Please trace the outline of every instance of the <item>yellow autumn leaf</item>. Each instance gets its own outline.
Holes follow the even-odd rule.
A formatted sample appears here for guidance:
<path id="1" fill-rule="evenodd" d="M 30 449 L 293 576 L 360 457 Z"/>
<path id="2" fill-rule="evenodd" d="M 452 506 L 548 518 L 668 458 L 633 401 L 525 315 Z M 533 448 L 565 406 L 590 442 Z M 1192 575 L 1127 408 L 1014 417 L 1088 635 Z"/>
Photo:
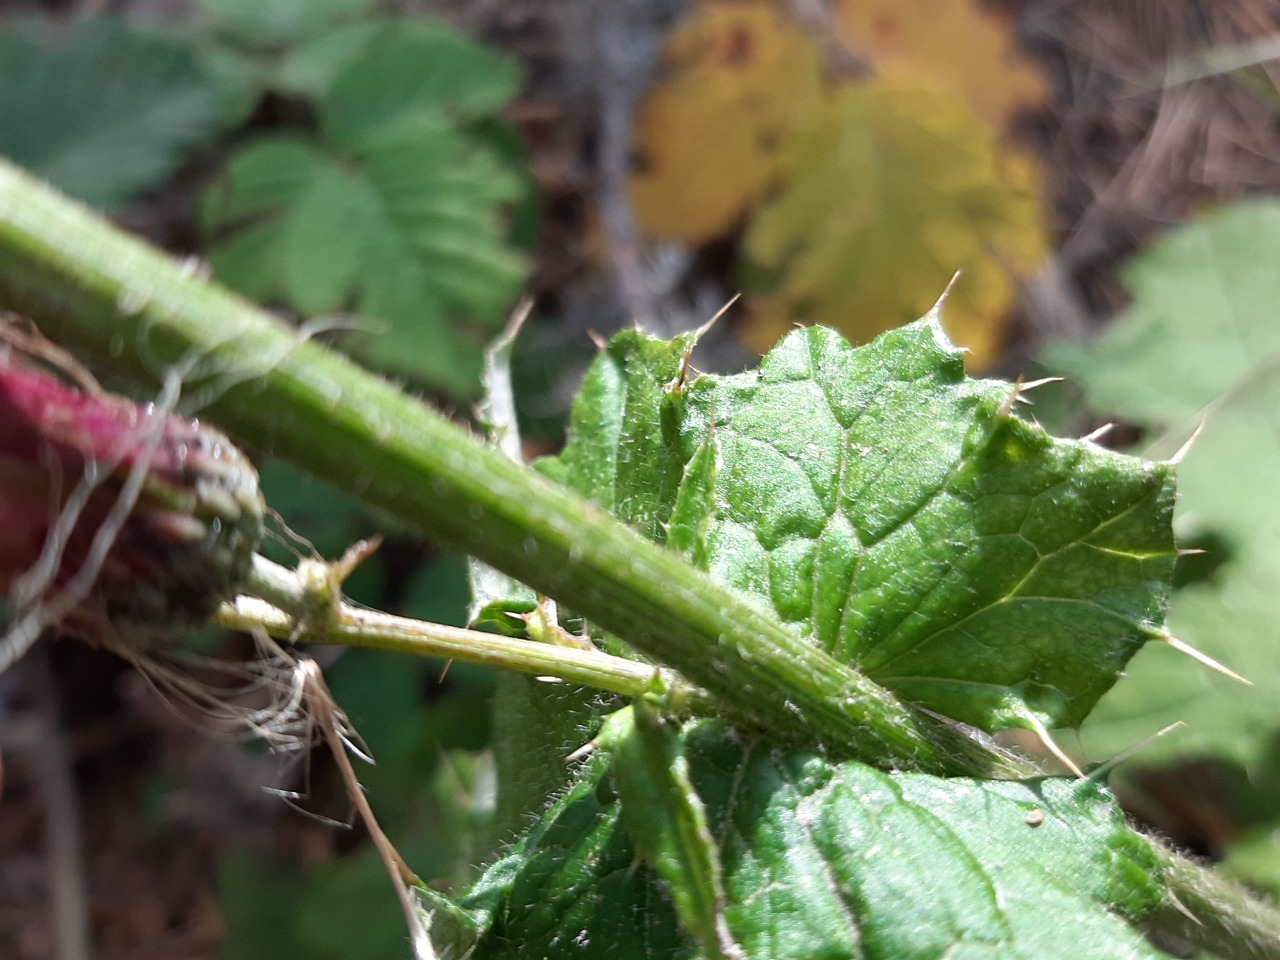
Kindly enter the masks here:
<path id="1" fill-rule="evenodd" d="M 943 311 L 943 321 L 954 340 L 971 351 L 971 368 L 980 369 L 998 357 L 1004 320 L 1015 294 L 1015 276 L 1036 269 L 1047 247 L 1030 159 L 999 149 L 996 133 L 957 95 L 879 80 L 843 89 L 833 96 L 809 130 L 791 137 L 783 156 L 778 194 L 754 215 L 745 240 L 745 254 L 767 289 L 757 300 L 745 335 L 753 346 L 764 351 L 796 321 L 834 326 L 857 343 L 926 313 L 957 269 L 963 272 Z"/>
<path id="2" fill-rule="evenodd" d="M 980 115 L 1001 126 L 1017 108 L 1042 102 L 1046 91 L 1041 76 L 1017 48 L 1007 19 L 982 7 L 974 0 L 836 0 L 835 20 L 841 41 L 872 64 L 878 76 L 960 93 Z"/>
<path id="3" fill-rule="evenodd" d="M 665 81 L 654 90 L 639 113 L 634 138 L 639 168 L 631 182 L 631 197 L 639 224 L 647 233 L 697 244 L 723 234 L 748 211 L 775 173 L 780 148 L 793 130 L 805 125 L 823 101 L 822 56 L 779 6 L 769 0 L 714 0 L 699 4 L 692 19 L 676 30 L 668 44 L 664 60 Z"/>

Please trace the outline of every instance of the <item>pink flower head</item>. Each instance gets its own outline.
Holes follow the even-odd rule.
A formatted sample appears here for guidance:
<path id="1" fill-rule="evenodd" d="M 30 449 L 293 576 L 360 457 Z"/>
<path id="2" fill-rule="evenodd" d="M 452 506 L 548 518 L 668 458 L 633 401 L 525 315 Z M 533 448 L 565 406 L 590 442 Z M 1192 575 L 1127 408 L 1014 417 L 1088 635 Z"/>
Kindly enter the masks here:
<path id="1" fill-rule="evenodd" d="M 246 574 L 263 529 L 264 505 L 253 466 L 224 434 L 195 420 L 96 391 L 80 390 L 46 373 L 13 351 L 0 359 L 0 582 L 16 609 L 16 623 L 52 625 L 88 641 L 146 645 L 207 620 L 220 602 L 232 596 Z M 10 660 L 34 638 L 18 638 Z"/>

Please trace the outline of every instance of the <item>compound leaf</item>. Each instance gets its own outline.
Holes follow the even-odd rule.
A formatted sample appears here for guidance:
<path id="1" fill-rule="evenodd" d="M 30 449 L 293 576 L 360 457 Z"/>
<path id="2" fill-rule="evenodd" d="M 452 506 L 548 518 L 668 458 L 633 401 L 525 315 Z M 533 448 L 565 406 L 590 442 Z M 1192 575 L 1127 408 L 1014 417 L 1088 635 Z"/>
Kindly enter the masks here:
<path id="1" fill-rule="evenodd" d="M 492 115 L 518 94 L 522 76 L 517 62 L 447 27 L 427 21 L 417 20 L 388 25 L 362 47 L 359 57 L 351 60 L 337 75 L 319 105 L 323 132 L 333 141 L 344 144 L 359 143 L 389 124 L 399 123 L 406 114 L 435 113 L 470 118 Z"/>
<path id="2" fill-rule="evenodd" d="M 359 56 L 378 35 L 387 29 L 385 21 L 362 19 L 354 23 L 342 25 L 300 45 L 288 53 L 279 66 L 276 79 L 282 89 L 301 95 L 319 98 L 329 90 L 338 74 Z"/>
<path id="3" fill-rule="evenodd" d="M 80 21 L 64 36 L 36 23 L 20 23 L 0 29 L 0 153 L 85 202 L 108 209 L 118 208 L 144 191 L 161 185 L 190 149 L 215 133 L 221 108 L 219 96 L 197 67 L 189 46 L 177 40 L 133 29 L 119 18 L 104 17 Z"/>
<path id="4" fill-rule="evenodd" d="M 523 195 L 524 183 L 503 160 L 441 113 L 418 109 L 371 127 L 361 139 L 328 143 L 281 137 L 251 144 L 233 159 L 221 180 L 205 195 L 205 228 L 222 237 L 210 257 L 220 278 L 245 294 L 285 304 L 303 315 L 353 309 L 375 329 L 368 355 L 378 363 L 466 395 L 477 386 L 481 359 L 479 347 L 458 332 L 459 320 L 492 325 L 500 319 L 525 276 L 524 260 L 505 243 L 502 210 Z"/>

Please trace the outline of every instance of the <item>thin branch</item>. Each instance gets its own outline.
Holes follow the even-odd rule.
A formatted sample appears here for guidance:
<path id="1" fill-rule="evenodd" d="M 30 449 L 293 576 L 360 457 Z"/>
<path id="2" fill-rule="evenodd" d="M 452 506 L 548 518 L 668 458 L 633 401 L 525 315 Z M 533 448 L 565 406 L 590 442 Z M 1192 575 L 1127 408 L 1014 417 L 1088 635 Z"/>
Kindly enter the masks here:
<path id="1" fill-rule="evenodd" d="M 307 711 L 318 725 L 322 736 L 337 764 L 349 797 L 356 808 L 391 879 L 407 925 L 416 960 L 435 960 L 436 956 L 428 931 L 416 908 L 410 887 L 423 885 L 382 829 L 355 773 L 348 751 L 351 737 L 344 717 L 333 698 L 315 661 L 307 658 L 298 663 L 308 704 Z"/>
<path id="2" fill-rule="evenodd" d="M 247 591 L 259 596 L 241 596 L 218 611 L 214 622 L 226 628 L 250 631 L 259 628 L 278 639 L 376 649 L 466 662 L 594 688 L 634 698 L 647 692 L 656 672 L 670 693 L 672 710 L 679 713 L 718 714 L 726 711 L 710 694 L 665 669 L 599 652 L 498 636 L 493 634 L 410 619 L 361 608 L 316 589 L 317 578 L 304 569 L 293 572 L 257 556 Z"/>

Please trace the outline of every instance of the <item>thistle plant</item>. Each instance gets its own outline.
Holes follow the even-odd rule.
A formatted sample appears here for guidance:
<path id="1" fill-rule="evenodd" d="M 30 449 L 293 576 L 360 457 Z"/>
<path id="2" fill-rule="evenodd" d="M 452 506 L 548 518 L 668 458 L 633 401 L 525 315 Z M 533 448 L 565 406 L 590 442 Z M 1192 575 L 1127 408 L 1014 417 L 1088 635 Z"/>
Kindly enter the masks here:
<path id="1" fill-rule="evenodd" d="M 1134 928 L 1157 927 L 1225 957 L 1280 956 L 1280 916 L 1220 878 L 1131 829 L 1097 779 L 1051 778 L 1034 762 L 998 751 L 984 733 L 1019 727 L 1037 732 L 1077 725 L 1145 641 L 1167 641 L 1162 619 L 1176 551 L 1171 532 L 1174 468 L 1051 437 L 1013 412 L 1019 387 L 967 378 L 957 354 L 928 319 L 856 351 L 825 330 L 795 333 L 752 372 L 735 378 L 691 377 L 687 344 L 624 334 L 599 358 L 577 403 L 570 447 L 539 474 L 512 463 L 398 391 L 0 164 L 0 303 L 22 310 L 61 342 L 141 382 L 194 353 L 230 375 L 208 413 L 239 437 L 297 462 L 533 589 L 485 597 L 488 616 L 511 623 L 541 592 L 593 625 L 588 634 L 620 657 L 523 638 L 491 638 L 492 650 L 546 678 L 562 663 L 622 679 L 610 688 L 636 703 L 604 727 L 595 695 L 571 691 L 557 703 L 565 724 L 538 723 L 538 684 L 507 688 L 499 772 L 523 833 L 470 890 L 449 898 L 415 886 L 408 912 L 430 914 L 430 940 L 415 939 L 419 956 L 577 957 L 587 950 L 630 958 L 1039 956 L 1162 957 Z M 339 594 L 344 565 L 286 574 L 251 560 L 241 595 L 217 617 L 292 638 L 412 648 L 406 623 L 352 612 Z M 146 343 L 146 360 L 118 346 Z M 450 637 L 461 656 L 473 638 Z"/>

